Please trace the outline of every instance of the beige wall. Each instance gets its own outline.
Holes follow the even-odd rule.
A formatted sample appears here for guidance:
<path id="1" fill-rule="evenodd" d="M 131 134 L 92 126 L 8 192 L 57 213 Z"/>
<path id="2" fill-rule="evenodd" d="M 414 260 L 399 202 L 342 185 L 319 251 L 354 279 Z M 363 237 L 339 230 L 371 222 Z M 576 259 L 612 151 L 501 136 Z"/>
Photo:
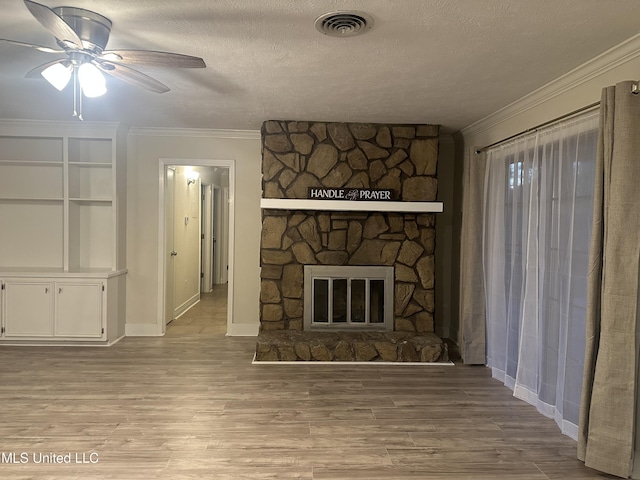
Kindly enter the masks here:
<path id="1" fill-rule="evenodd" d="M 260 139 L 231 139 L 200 137 L 155 135 L 146 132 L 142 134 L 133 130 L 129 137 L 128 148 L 128 163 L 127 268 L 127 321 L 129 334 L 157 334 L 158 302 L 158 270 L 159 158 L 236 160 L 236 199 L 234 303 L 234 323 L 258 325 L 259 273 L 259 247 L 261 216 L 259 205 L 261 193 L 260 150 Z M 453 229 L 454 213 L 454 147 L 450 137 L 441 137 L 438 172 L 439 176 L 438 199 L 445 202 L 444 213 L 437 216 L 438 227 L 436 245 L 437 278 L 436 287 L 436 325 L 441 336 L 455 338 L 457 330 L 457 274 L 450 268 L 457 263 L 452 256 L 456 249 L 457 236 Z"/>
<path id="2" fill-rule="evenodd" d="M 457 338 L 458 315 L 457 308 L 457 270 L 452 267 L 458 263 L 454 255 L 459 249 L 459 241 L 454 230 L 455 210 L 454 206 L 455 190 L 455 150 L 452 137 L 448 135 L 441 135 L 439 139 L 438 166 L 438 187 L 437 200 L 443 202 L 443 212 L 436 215 L 436 244 L 435 259 L 436 263 L 435 278 L 435 333 L 443 338 Z"/>
<path id="3" fill-rule="evenodd" d="M 195 164 L 200 159 L 235 160 L 235 244 L 234 265 L 233 300 L 234 325 L 240 325 L 235 333 L 246 333 L 258 329 L 259 263 L 261 174 L 260 169 L 261 156 L 259 134 L 244 135 L 251 138 L 219 138 L 226 133 L 212 134 L 166 132 L 156 133 L 146 130 L 131 130 L 128 141 L 127 164 L 128 171 L 127 188 L 128 197 L 127 220 L 127 334 L 157 334 L 159 296 L 158 253 L 160 159 L 193 159 Z"/>

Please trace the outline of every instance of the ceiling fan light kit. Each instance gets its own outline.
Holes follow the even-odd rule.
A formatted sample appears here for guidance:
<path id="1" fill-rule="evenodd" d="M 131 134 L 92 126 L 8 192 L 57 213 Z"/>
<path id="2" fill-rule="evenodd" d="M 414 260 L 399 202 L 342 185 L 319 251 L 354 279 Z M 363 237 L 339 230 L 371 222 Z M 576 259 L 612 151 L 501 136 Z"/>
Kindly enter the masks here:
<path id="1" fill-rule="evenodd" d="M 62 63 L 55 63 L 42 70 L 41 75 L 53 86 L 58 90 L 61 91 L 66 87 L 72 75 L 73 68 L 70 62 Z"/>
<path id="2" fill-rule="evenodd" d="M 79 8 L 65 6 L 52 8 L 29 0 L 23 0 L 30 13 L 52 34 L 61 50 L 14 40 L 0 39 L 9 43 L 38 50 L 45 53 L 66 54 L 66 58 L 55 60 L 36 67 L 26 74 L 27 78 L 43 77 L 60 92 L 71 82 L 74 89 L 74 116 L 82 120 L 82 96 L 92 98 L 106 94 L 106 74 L 128 83 L 156 93 L 164 93 L 170 90 L 167 86 L 147 75 L 126 65 L 138 65 L 189 68 L 206 68 L 205 63 L 202 58 L 186 55 L 166 52 L 143 50 L 105 50 L 111 32 L 112 22 L 107 18 L 95 12 Z"/>
<path id="3" fill-rule="evenodd" d="M 92 98 L 101 96 L 106 93 L 106 82 L 104 77 L 97 67 L 91 63 L 83 63 L 78 68 L 78 78 L 83 94 L 87 97 Z"/>

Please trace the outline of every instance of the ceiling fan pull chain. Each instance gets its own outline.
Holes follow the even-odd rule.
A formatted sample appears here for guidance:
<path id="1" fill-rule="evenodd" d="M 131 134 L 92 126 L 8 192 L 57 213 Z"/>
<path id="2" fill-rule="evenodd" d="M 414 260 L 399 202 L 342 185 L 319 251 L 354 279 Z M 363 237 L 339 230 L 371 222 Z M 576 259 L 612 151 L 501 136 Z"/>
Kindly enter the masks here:
<path id="1" fill-rule="evenodd" d="M 75 66 L 74 65 L 73 72 L 73 79 L 72 77 L 73 84 L 73 117 L 77 117 L 78 116 L 77 109 L 77 74 Z"/>
<path id="2" fill-rule="evenodd" d="M 73 100 L 74 108 L 73 117 L 77 117 L 80 120 L 82 120 L 82 102 L 80 89 L 79 84 L 77 68 L 75 65 L 73 68 Z"/>
<path id="3" fill-rule="evenodd" d="M 83 95 L 78 73 L 78 67 L 75 68 L 76 72 L 76 93 L 78 105 L 78 119 L 83 122 Z"/>
<path id="4" fill-rule="evenodd" d="M 77 95 L 79 108 L 78 115 L 78 119 L 83 122 L 83 96 L 82 91 L 79 85 L 79 81 L 78 80 Z"/>

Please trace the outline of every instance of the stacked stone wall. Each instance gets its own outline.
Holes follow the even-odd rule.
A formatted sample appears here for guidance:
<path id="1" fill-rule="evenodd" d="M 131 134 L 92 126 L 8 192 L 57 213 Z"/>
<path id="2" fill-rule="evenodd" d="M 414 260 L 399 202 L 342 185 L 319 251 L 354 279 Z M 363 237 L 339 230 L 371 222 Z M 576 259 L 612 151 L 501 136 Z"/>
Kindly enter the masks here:
<path id="1" fill-rule="evenodd" d="M 262 330 L 302 330 L 304 309 L 303 268 L 304 264 L 341 265 L 376 265 L 393 266 L 395 273 L 394 314 L 394 331 L 433 332 L 435 219 L 434 214 L 421 214 L 263 210 L 261 245 L 261 284 L 260 309 Z M 268 121 L 262 126 L 263 165 L 263 198 L 307 199 L 309 187 L 391 189 L 397 201 L 435 201 L 437 190 L 438 127 L 433 125 L 398 125 Z"/>

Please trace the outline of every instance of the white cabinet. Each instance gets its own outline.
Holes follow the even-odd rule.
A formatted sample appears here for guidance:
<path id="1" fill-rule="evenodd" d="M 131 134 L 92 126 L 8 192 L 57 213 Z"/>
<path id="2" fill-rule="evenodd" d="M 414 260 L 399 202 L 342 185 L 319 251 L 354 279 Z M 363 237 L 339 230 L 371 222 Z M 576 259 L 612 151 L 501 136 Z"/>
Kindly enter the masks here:
<path id="1" fill-rule="evenodd" d="M 0 257 L 0 279 L 6 284 L 2 296 L 0 343 L 43 340 L 51 342 L 100 341 L 108 344 L 124 336 L 124 296 L 126 236 L 126 128 L 117 124 L 42 122 L 15 122 L 0 120 Z"/>
<path id="2" fill-rule="evenodd" d="M 48 337 L 52 335 L 53 305 L 53 284 L 48 282 L 29 280 L 13 280 L 15 281 L 2 282 L 3 306 L 2 318 L 4 319 L 2 330 L 6 338 L 25 337 Z"/>
<path id="3" fill-rule="evenodd" d="M 109 274 L 94 274 L 90 276 L 82 276 L 70 274 L 61 274 L 48 278 L 43 278 L 32 274 L 14 273 L 15 276 L 0 278 L 1 293 L 0 298 L 0 343 L 32 343 L 37 341 L 60 342 L 82 342 L 86 344 L 104 343 L 109 344 L 123 336 L 124 330 L 124 280 L 125 276 L 123 272 L 113 272 Z"/>
<path id="4" fill-rule="evenodd" d="M 55 290 L 56 299 L 55 309 L 54 336 L 89 337 L 98 338 L 102 336 L 104 330 L 102 323 L 102 306 L 103 284 L 91 282 L 63 282 L 56 283 Z"/>

